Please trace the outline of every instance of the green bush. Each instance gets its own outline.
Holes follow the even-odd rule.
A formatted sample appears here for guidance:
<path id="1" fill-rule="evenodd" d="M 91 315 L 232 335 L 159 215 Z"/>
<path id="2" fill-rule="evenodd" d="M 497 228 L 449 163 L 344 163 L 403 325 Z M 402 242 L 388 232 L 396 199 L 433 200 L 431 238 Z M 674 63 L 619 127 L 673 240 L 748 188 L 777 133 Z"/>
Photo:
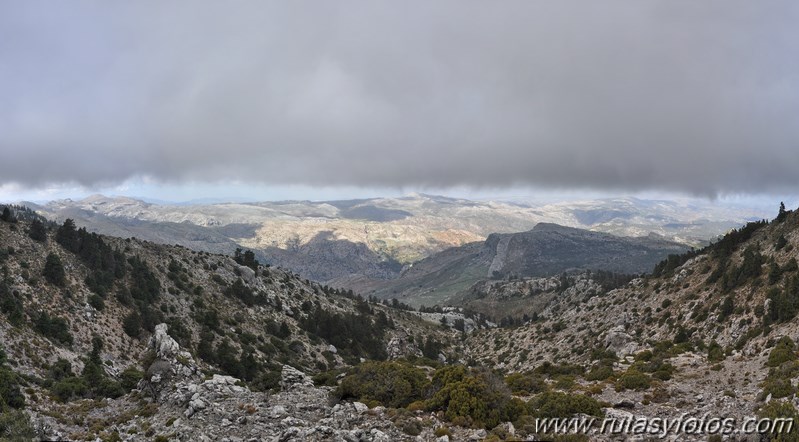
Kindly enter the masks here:
<path id="1" fill-rule="evenodd" d="M 774 398 L 784 398 L 793 395 L 798 390 L 792 384 L 790 379 L 787 379 L 773 376 L 769 376 L 762 384 L 763 389 L 762 396 L 764 398 L 770 395 Z"/>
<path id="2" fill-rule="evenodd" d="M 29 441 L 34 440 L 36 434 L 26 413 L 20 410 L 9 409 L 0 411 L 0 440 L 4 441 L 15 442 Z"/>
<path id="3" fill-rule="evenodd" d="M 133 311 L 124 318 L 123 323 L 123 331 L 129 336 L 137 339 L 140 335 L 142 322 L 140 315 L 137 311 Z"/>
<path id="4" fill-rule="evenodd" d="M 799 442 L 799 428 L 796 423 L 799 422 L 799 413 L 795 407 L 789 402 L 771 401 L 762 406 L 758 413 L 758 417 L 763 418 L 768 418 L 773 420 L 780 419 L 792 419 L 793 424 L 790 428 L 790 431 L 784 431 L 788 429 L 787 424 L 780 433 L 774 432 L 770 434 L 765 434 L 761 440 L 768 440 L 776 442 Z M 778 432 L 781 428 L 775 428 Z"/>
<path id="5" fill-rule="evenodd" d="M 427 402 L 427 409 L 431 411 L 443 411 L 446 418 L 454 423 L 461 423 L 489 429 L 494 427 L 503 421 L 515 420 L 519 415 L 520 411 L 516 405 L 511 399 L 510 392 L 502 379 L 489 370 L 469 370 L 465 367 L 459 365 L 441 368 L 434 374 L 432 384 L 434 392 L 431 398 Z"/>
<path id="6" fill-rule="evenodd" d="M 606 364 L 615 362 L 619 359 L 613 351 L 605 349 L 597 348 L 591 351 L 591 360 L 594 361 L 598 360 Z"/>
<path id="7" fill-rule="evenodd" d="M 89 297 L 88 301 L 89 305 L 90 305 L 97 310 L 100 311 L 104 310 L 105 306 L 105 303 L 102 297 L 96 293 L 92 293 Z"/>
<path id="8" fill-rule="evenodd" d="M 644 373 L 639 372 L 635 370 L 629 370 L 621 375 L 617 381 L 616 386 L 616 391 L 623 391 L 629 389 L 639 391 L 648 389 L 651 384 L 651 378 Z"/>
<path id="9" fill-rule="evenodd" d="M 337 375 L 341 374 L 341 370 L 327 370 L 319 373 L 312 377 L 313 381 L 316 386 L 332 386 L 334 387 L 338 385 L 337 379 Z"/>
<path id="10" fill-rule="evenodd" d="M 797 359 L 796 355 L 794 351 L 795 345 L 793 341 L 787 336 L 782 336 L 770 353 L 766 365 L 769 367 L 777 367 L 788 361 L 792 361 Z"/>
<path id="11" fill-rule="evenodd" d="M 514 394 L 536 394 L 545 391 L 547 387 L 547 384 L 541 376 L 530 373 L 514 373 L 507 376 L 505 379 L 506 384 Z"/>
<path id="12" fill-rule="evenodd" d="M 144 377 L 144 373 L 140 371 L 133 367 L 129 367 L 120 374 L 120 383 L 123 389 L 129 391 L 135 388 L 140 380 Z"/>
<path id="13" fill-rule="evenodd" d="M 94 386 L 93 390 L 97 397 L 112 398 L 117 398 L 123 396 L 126 392 L 120 383 L 106 377 L 100 380 L 96 386 Z"/>
<path id="14" fill-rule="evenodd" d="M 595 364 L 585 376 L 586 381 L 599 381 L 611 379 L 614 375 L 612 367 L 608 365 L 602 364 Z"/>
<path id="15" fill-rule="evenodd" d="M 541 365 L 535 368 L 534 373 L 541 374 L 551 377 L 559 375 L 573 375 L 578 376 L 584 374 L 584 367 L 576 364 L 567 364 L 555 365 L 548 361 L 546 361 Z"/>
<path id="16" fill-rule="evenodd" d="M 278 388 L 281 380 L 281 371 L 263 371 L 257 375 L 253 382 L 250 383 L 250 387 L 254 390 L 261 391 L 269 391 Z"/>
<path id="17" fill-rule="evenodd" d="M 66 378 L 74 376 L 71 363 L 67 359 L 60 358 L 56 362 L 52 364 L 48 370 L 48 378 L 52 381 L 59 381 Z"/>
<path id="18" fill-rule="evenodd" d="M 43 335 L 64 345 L 71 346 L 73 342 L 73 338 L 69 330 L 69 325 L 65 319 L 58 317 L 51 317 L 45 312 L 41 312 L 34 325 L 34 329 Z"/>
<path id="19" fill-rule="evenodd" d="M 547 392 L 539 395 L 532 399 L 528 403 L 528 408 L 529 414 L 538 418 L 567 418 L 579 413 L 600 417 L 602 416 L 602 408 L 600 403 L 596 400 L 588 396 L 580 394 L 573 394 L 558 392 Z"/>
<path id="20" fill-rule="evenodd" d="M 377 401 L 385 406 L 394 408 L 405 407 L 412 402 L 423 399 L 424 392 L 429 385 L 424 371 L 402 362 L 391 362 L 369 361 L 361 364 L 353 368 L 352 372 L 343 378 L 335 393 L 344 399 L 352 398 L 364 401 Z"/>
<path id="21" fill-rule="evenodd" d="M 62 402 L 67 402 L 73 399 L 85 397 L 89 390 L 83 379 L 75 376 L 71 376 L 63 379 L 53 384 L 51 388 L 50 388 L 53 395 Z"/>
<path id="22" fill-rule="evenodd" d="M 25 399 L 20 390 L 20 381 L 19 376 L 6 366 L 2 365 L 0 368 L 0 410 L 9 407 L 17 409 L 25 406 Z"/>
<path id="23" fill-rule="evenodd" d="M 714 339 L 708 347 L 707 351 L 707 355 L 708 361 L 713 362 L 719 362 L 725 359 L 725 355 L 723 349 Z"/>

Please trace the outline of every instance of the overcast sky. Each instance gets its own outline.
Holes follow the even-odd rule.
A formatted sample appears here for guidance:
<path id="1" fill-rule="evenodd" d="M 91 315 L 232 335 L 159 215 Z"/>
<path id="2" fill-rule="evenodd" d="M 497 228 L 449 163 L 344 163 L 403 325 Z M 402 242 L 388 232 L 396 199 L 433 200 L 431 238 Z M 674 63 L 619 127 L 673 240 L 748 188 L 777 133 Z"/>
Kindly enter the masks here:
<path id="1" fill-rule="evenodd" d="M 182 2 L 32 1 L 0 1 L 0 192 L 29 192 L 45 189 L 111 189 L 131 182 L 170 186 L 237 181 L 265 188 L 332 189 L 485 188 L 587 189 L 606 192 L 682 192 L 697 195 L 795 193 L 799 180 L 799 1 L 666 0 L 592 1 L 294 1 Z"/>

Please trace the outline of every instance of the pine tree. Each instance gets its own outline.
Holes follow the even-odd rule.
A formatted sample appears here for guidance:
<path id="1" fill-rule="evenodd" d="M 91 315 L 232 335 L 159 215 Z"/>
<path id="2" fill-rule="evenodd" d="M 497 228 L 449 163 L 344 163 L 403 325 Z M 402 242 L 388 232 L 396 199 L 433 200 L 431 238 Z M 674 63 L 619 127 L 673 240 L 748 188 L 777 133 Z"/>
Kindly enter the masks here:
<path id="1" fill-rule="evenodd" d="M 61 227 L 59 227 L 56 233 L 56 241 L 69 251 L 76 253 L 79 251 L 79 238 L 75 223 L 72 219 L 66 219 Z"/>
<path id="2" fill-rule="evenodd" d="M 785 218 L 787 215 L 787 213 L 784 202 L 780 202 L 779 210 L 778 215 L 776 219 L 778 222 L 782 222 Z"/>
<path id="3" fill-rule="evenodd" d="M 141 327 L 142 323 L 140 315 L 137 311 L 134 311 L 123 319 L 123 330 L 128 336 L 136 338 L 140 336 Z"/>
<path id="4" fill-rule="evenodd" d="M 39 242 L 46 242 L 47 238 L 47 231 L 45 225 L 39 219 L 34 219 L 31 223 L 30 228 L 28 233 L 29 237 Z"/>
<path id="5" fill-rule="evenodd" d="M 5 206 L 3 210 L 2 215 L 0 215 L 0 220 L 4 221 L 5 222 L 13 222 L 14 218 L 12 213 L 8 206 Z"/>
<path id="6" fill-rule="evenodd" d="M 66 279 L 63 265 L 59 256 L 51 252 L 47 257 L 43 271 L 43 275 L 47 281 L 56 286 L 63 287 L 65 284 Z"/>

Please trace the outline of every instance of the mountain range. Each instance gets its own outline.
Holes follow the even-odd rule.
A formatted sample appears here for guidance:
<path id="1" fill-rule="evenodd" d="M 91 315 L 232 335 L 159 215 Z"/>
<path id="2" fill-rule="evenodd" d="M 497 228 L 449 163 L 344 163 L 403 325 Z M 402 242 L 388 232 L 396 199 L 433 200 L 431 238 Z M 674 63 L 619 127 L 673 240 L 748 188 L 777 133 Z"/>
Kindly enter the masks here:
<path id="1" fill-rule="evenodd" d="M 478 281 L 550 276 L 573 270 L 596 270 L 624 274 L 641 274 L 651 271 L 656 264 L 672 254 L 680 254 L 687 251 L 689 247 L 652 234 L 641 238 L 626 237 L 545 223 L 540 223 L 527 232 L 489 235 L 486 240 L 448 249 L 425 258 L 406 268 L 399 277 L 392 279 L 370 279 L 362 277 L 347 277 L 335 281 L 335 285 L 350 287 L 363 294 L 383 298 L 396 298 L 411 305 L 456 304 Z"/>
<path id="2" fill-rule="evenodd" d="M 403 267 L 450 248 L 483 241 L 493 233 L 504 234 L 526 232 L 542 222 L 623 236 L 646 236 L 653 233 L 666 239 L 692 246 L 700 246 L 730 229 L 752 220 L 768 216 L 761 210 L 726 206 L 712 202 L 647 200 L 635 198 L 618 198 L 551 203 L 528 201 L 478 201 L 421 194 L 413 194 L 405 197 L 317 202 L 306 201 L 200 204 L 156 204 L 130 198 L 95 195 L 81 200 L 58 200 L 43 204 L 23 203 L 46 217 L 59 221 L 70 218 L 91 231 L 119 237 L 133 237 L 164 244 L 177 244 L 197 250 L 230 254 L 239 247 L 253 250 L 262 261 L 293 270 L 310 279 L 324 282 L 356 277 L 375 279 L 392 279 L 398 277 Z"/>

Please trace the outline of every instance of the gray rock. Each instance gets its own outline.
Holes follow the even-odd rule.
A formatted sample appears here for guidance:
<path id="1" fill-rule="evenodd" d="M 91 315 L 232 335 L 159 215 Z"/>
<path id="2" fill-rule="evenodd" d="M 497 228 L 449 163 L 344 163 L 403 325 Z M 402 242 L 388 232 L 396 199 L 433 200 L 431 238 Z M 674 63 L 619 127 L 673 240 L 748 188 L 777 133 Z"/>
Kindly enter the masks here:
<path id="1" fill-rule="evenodd" d="M 256 281 L 255 271 L 247 266 L 243 266 L 239 265 L 237 268 L 241 277 L 243 281 L 249 284 L 254 284 Z"/>
<path id="2" fill-rule="evenodd" d="M 634 353 L 638 350 L 638 346 L 633 337 L 626 332 L 623 326 L 619 325 L 614 327 L 608 331 L 605 337 L 605 343 L 606 349 L 614 352 L 618 356 L 623 357 Z"/>
<path id="3" fill-rule="evenodd" d="M 288 365 L 284 365 L 282 369 L 280 385 L 284 391 L 290 390 L 295 388 L 308 387 L 313 387 L 313 383 L 312 379 L 302 372 Z"/>
<path id="4" fill-rule="evenodd" d="M 157 357 L 164 360 L 170 360 L 174 358 L 178 355 L 180 348 L 179 344 L 170 336 L 168 334 L 168 325 L 163 323 L 156 325 L 154 334 L 150 339 L 150 347 L 155 349 Z"/>
<path id="5" fill-rule="evenodd" d="M 368 411 L 369 407 L 365 404 L 360 402 L 354 402 L 353 405 L 355 409 L 355 410 L 358 414 L 362 414 Z"/>

